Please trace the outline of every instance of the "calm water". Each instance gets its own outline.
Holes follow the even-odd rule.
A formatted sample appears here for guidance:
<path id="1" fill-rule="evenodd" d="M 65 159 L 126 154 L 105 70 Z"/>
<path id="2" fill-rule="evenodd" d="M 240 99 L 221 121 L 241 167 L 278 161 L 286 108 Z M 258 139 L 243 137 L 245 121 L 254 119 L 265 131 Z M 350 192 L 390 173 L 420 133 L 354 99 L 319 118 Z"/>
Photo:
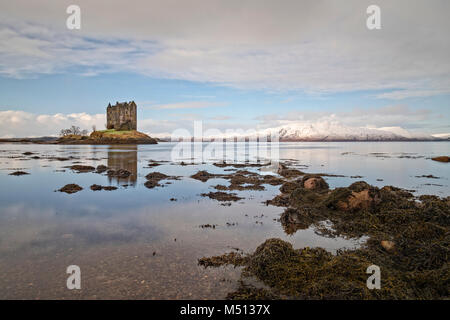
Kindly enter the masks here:
<path id="1" fill-rule="evenodd" d="M 205 299 L 222 298 L 235 287 L 240 271 L 231 267 L 205 270 L 197 265 L 197 258 L 225 253 L 236 248 L 251 252 L 267 238 L 278 237 L 290 242 L 296 247 L 319 246 L 331 251 L 358 246 L 364 239 L 332 239 L 318 236 L 313 228 L 286 235 L 277 220 L 284 209 L 262 203 L 278 194 L 278 187 L 266 186 L 266 190 L 238 192 L 245 199 L 228 206 L 200 195 L 214 190 L 211 186 L 228 183 L 224 179 L 214 179 L 204 183 L 188 177 L 200 170 L 218 173 L 231 173 L 208 164 L 181 166 L 170 161 L 173 143 L 162 143 L 158 145 L 138 146 L 75 146 L 0 144 L 0 298 L 85 298 Z M 306 172 L 336 174 L 346 176 L 326 178 L 331 187 L 346 186 L 360 179 L 377 186 L 392 185 L 413 190 L 418 194 L 434 194 L 442 197 L 450 195 L 450 165 L 431 161 L 429 157 L 449 155 L 450 142 L 384 143 L 282 143 L 280 147 L 280 159 Z M 127 169 L 134 174 L 128 179 L 119 180 L 95 173 L 75 173 L 65 167 L 79 162 L 86 165 L 104 164 L 110 167 Z M 144 188 L 145 175 L 153 171 L 183 177 L 153 189 Z M 73 264 L 80 266 L 82 275 L 82 290 L 69 291 L 66 287 L 66 267 Z M 54 191 L 69 183 L 75 183 L 85 188 L 80 192 L 71 195 Z M 88 186 L 94 184 L 115 185 L 120 188 L 115 191 L 91 191 Z M 160 167 L 148 168 L 149 159 L 165 162 Z M 7 174 L 17 170 L 27 171 L 31 175 L 11 176 Z M 201 229 L 201 224 L 217 224 L 216 229 Z M 69 161 L 51 160 L 53 156 L 74 158 Z M 29 151 L 42 159 L 32 159 L 22 154 Z M 416 177 L 431 174 L 439 179 Z M 275 174 L 269 170 L 261 173 Z"/>

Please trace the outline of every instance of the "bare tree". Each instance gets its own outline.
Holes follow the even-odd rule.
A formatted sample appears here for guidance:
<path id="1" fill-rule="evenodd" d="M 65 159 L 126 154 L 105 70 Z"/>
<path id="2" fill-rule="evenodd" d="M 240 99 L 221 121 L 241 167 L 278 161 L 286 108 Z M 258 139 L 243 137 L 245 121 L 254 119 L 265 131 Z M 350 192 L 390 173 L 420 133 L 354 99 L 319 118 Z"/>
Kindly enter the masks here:
<path id="1" fill-rule="evenodd" d="M 80 128 L 81 127 L 71 126 L 70 131 L 71 129 L 71 134 L 76 135 L 80 135 L 81 133 Z"/>
<path id="2" fill-rule="evenodd" d="M 62 129 L 60 132 L 60 136 L 66 136 L 70 134 L 70 129 Z"/>
<path id="3" fill-rule="evenodd" d="M 88 135 L 88 131 L 86 130 L 80 130 L 80 128 L 76 126 L 71 126 L 70 128 L 66 129 L 62 129 L 60 132 L 60 136 L 77 135 Z"/>

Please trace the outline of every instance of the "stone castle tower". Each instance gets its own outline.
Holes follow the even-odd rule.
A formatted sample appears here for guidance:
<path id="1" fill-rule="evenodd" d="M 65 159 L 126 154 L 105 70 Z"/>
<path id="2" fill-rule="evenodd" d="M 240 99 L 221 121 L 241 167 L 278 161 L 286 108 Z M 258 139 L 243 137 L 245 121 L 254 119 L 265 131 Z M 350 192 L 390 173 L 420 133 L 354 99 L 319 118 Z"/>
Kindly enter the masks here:
<path id="1" fill-rule="evenodd" d="M 137 130 L 137 107 L 134 101 L 128 102 L 130 103 L 124 102 L 122 103 L 116 102 L 116 105 L 112 106 L 108 103 L 107 110 L 107 129 L 124 130 Z"/>

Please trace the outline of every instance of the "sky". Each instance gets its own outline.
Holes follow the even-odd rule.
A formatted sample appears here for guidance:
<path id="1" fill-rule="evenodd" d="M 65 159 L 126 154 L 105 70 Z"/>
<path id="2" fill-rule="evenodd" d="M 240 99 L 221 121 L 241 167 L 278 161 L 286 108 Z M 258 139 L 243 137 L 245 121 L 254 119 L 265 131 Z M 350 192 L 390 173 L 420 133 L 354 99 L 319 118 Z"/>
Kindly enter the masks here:
<path id="1" fill-rule="evenodd" d="M 256 129 L 298 124 L 338 123 L 344 126 L 377 128 L 400 127 L 412 132 L 435 134 L 450 133 L 450 38 L 449 1 L 381 0 L 316 1 L 210 0 L 119 1 L 113 0 L 44 0 L 30 1 L 17 0 L 0 2 L 0 137 L 15 137 L 53 135 L 73 124 L 89 130 L 95 125 L 100 130 L 106 125 L 105 108 L 110 103 L 134 100 L 138 106 L 138 129 L 155 136 L 169 135 L 176 129 L 185 128 L 191 130 L 194 121 L 203 121 L 203 128 L 230 129 Z M 68 5 L 77 4 L 81 10 L 81 30 L 69 30 L 66 25 Z M 381 10 L 381 30 L 369 30 L 366 25 L 368 5 L 377 4 Z"/>

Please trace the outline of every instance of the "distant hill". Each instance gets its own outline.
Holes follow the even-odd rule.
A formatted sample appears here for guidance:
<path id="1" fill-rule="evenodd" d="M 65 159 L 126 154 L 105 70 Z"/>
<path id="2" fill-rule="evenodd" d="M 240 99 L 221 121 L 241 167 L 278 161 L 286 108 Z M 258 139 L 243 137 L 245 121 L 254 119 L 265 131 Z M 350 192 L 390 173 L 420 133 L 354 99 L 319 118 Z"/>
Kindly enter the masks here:
<path id="1" fill-rule="evenodd" d="M 45 136 L 43 137 L 21 138 L 6 138 L 0 139 L 0 143 L 3 142 L 3 143 L 7 142 L 24 143 L 36 143 L 43 142 L 41 143 L 57 141 L 58 137 Z"/>

